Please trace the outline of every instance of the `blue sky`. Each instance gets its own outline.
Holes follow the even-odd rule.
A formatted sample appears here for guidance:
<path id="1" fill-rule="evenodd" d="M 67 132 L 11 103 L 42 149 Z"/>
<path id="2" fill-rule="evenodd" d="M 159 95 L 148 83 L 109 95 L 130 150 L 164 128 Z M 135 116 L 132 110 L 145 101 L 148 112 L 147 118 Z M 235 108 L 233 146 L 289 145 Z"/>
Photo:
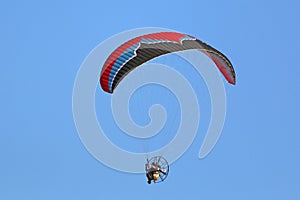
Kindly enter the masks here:
<path id="1" fill-rule="evenodd" d="M 299 12 L 300 5 L 296 0 L 278 1 L 176 1 L 171 2 L 153 0 L 148 2 L 138 1 L 80 1 L 16 1 L 2 2 L 0 11 L 1 33 L 1 59 L 0 88 L 1 97 L 0 156 L 0 199 L 149 199 L 183 199 L 300 199 L 300 138 L 299 133 L 300 71 L 297 57 L 300 45 Z M 190 148 L 178 161 L 171 165 L 171 171 L 167 181 L 162 184 L 147 185 L 144 174 L 131 174 L 115 171 L 101 164 L 88 153 L 78 137 L 72 114 L 72 91 L 77 72 L 84 59 L 95 46 L 109 37 L 122 31 L 141 27 L 164 27 L 193 35 L 212 45 L 228 56 L 234 65 L 237 76 L 237 86 L 225 84 L 227 95 L 227 117 L 221 138 L 209 156 L 200 161 L 197 156 L 203 137 L 200 133 Z M 204 108 L 203 131 L 207 126 L 205 124 L 209 109 Z"/>

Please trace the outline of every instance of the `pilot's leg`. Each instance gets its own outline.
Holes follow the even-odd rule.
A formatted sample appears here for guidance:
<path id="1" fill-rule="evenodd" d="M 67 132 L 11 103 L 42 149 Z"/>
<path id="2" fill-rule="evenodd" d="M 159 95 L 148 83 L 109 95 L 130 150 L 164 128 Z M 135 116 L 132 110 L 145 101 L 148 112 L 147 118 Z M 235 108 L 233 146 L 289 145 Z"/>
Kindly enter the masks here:
<path id="1" fill-rule="evenodd" d="M 151 184 L 151 180 L 152 180 L 150 173 L 146 173 L 147 179 L 148 179 L 147 183 L 150 184 Z"/>

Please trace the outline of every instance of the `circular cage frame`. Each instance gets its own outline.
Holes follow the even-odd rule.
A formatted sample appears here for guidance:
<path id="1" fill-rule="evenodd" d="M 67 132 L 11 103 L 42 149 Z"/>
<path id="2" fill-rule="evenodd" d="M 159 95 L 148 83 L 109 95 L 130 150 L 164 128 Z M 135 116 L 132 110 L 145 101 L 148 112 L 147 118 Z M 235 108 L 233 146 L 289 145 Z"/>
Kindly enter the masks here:
<path id="1" fill-rule="evenodd" d="M 167 177 L 169 173 L 169 169 L 170 169 L 169 165 L 167 161 L 164 157 L 160 156 L 155 156 L 149 159 L 147 157 L 146 170 L 147 171 L 149 170 L 152 163 L 154 163 L 161 169 L 166 171 L 165 173 L 159 172 L 159 179 L 155 181 L 154 179 L 153 182 L 155 183 L 159 183 L 164 181 Z"/>

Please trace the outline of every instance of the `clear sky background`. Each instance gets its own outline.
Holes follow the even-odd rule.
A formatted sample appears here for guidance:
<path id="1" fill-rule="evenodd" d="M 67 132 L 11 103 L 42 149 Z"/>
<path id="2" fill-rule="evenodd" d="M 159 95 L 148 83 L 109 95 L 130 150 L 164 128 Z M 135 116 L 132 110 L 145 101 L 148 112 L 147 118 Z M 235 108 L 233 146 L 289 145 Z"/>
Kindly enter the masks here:
<path id="1" fill-rule="evenodd" d="M 295 0 L 277 1 L 261 0 L 245 1 L 200 1 L 101 1 L 7 1 L 0 4 L 1 39 L 0 106 L 0 199 L 74 199 L 233 199 L 300 199 L 300 105 L 300 68 L 298 60 L 300 45 L 299 13 L 300 3 Z M 197 159 L 198 151 L 204 137 L 199 133 L 191 147 L 182 158 L 171 165 L 171 172 L 166 182 L 154 185 L 148 185 L 144 174 L 129 174 L 116 171 L 105 166 L 91 156 L 80 141 L 74 124 L 72 112 L 72 90 L 77 71 L 84 59 L 92 49 L 102 41 L 115 34 L 130 29 L 149 26 L 169 28 L 195 36 L 217 48 L 230 58 L 235 68 L 237 76 L 237 86 L 231 86 L 224 82 L 227 94 L 227 117 L 221 138 L 209 156 L 202 160 Z M 204 117 L 202 131 L 207 127 L 209 116 L 205 111 L 209 111 L 203 102 L 201 113 Z"/>

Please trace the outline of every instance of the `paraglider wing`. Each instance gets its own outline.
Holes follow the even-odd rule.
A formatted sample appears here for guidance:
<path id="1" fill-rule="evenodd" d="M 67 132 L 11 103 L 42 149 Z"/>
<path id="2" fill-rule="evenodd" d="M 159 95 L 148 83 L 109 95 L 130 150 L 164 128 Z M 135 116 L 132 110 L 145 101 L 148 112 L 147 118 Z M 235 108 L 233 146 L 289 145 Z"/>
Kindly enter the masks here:
<path id="1" fill-rule="evenodd" d="M 100 83 L 103 90 L 109 93 L 113 93 L 114 90 L 123 78 L 130 72 L 142 64 L 156 57 L 169 53 L 193 49 L 199 50 L 208 56 L 216 65 L 229 83 L 235 84 L 235 73 L 231 63 L 227 57 L 217 50 L 194 37 L 185 34 L 174 32 L 160 32 L 156 33 L 143 35 L 130 40 L 118 47 L 107 59 L 104 64 L 100 77 Z"/>

